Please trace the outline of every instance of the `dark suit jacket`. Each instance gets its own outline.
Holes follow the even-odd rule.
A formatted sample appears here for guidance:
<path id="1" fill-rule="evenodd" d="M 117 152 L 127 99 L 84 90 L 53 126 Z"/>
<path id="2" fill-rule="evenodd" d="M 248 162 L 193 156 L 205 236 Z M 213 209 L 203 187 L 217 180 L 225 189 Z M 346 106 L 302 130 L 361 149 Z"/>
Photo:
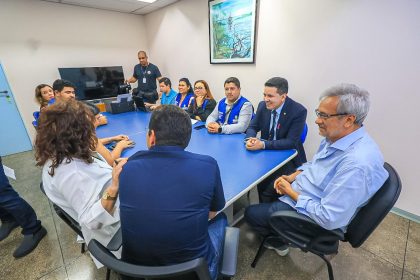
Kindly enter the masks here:
<path id="1" fill-rule="evenodd" d="M 264 101 L 260 102 L 255 117 L 251 122 L 246 132 L 246 137 L 255 137 L 260 130 L 261 132 L 261 139 L 265 139 L 265 149 L 295 149 L 298 151 L 298 155 L 292 160 L 294 170 L 305 162 L 306 162 L 306 155 L 302 144 L 300 140 L 300 137 L 305 125 L 307 113 L 306 108 L 300 104 L 294 101 L 289 97 L 287 96 L 279 118 L 280 127 L 276 132 L 276 140 L 268 141 L 270 128 L 271 111 L 267 109 Z"/>

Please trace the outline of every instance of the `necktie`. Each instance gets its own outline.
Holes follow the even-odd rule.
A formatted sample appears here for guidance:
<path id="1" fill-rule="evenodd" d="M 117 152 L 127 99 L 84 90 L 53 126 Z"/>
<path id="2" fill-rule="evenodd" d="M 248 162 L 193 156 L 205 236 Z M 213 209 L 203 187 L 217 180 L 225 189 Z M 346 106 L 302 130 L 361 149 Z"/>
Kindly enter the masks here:
<path id="1" fill-rule="evenodd" d="M 269 135 L 269 139 L 268 140 L 270 141 L 274 139 L 276 123 L 277 113 L 274 109 L 272 112 L 273 121 L 272 119 L 272 125 L 270 129 Z"/>

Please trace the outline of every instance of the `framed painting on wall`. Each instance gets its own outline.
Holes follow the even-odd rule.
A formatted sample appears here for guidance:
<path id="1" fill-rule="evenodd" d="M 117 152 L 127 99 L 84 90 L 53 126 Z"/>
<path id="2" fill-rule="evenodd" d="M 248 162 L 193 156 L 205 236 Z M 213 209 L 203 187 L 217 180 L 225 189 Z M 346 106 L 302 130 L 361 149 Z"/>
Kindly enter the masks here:
<path id="1" fill-rule="evenodd" d="M 214 64 L 225 63 L 254 63 L 255 55 L 255 36 L 256 26 L 257 0 L 211 0 L 209 3 L 209 31 L 210 53 L 210 63 Z"/>

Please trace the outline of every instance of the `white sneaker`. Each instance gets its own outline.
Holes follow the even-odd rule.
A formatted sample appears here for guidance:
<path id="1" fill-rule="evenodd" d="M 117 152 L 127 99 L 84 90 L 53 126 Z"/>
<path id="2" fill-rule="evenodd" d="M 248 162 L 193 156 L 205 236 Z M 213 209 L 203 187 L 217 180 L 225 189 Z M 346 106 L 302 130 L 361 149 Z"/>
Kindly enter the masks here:
<path id="1" fill-rule="evenodd" d="M 266 242 L 265 241 L 264 246 L 265 248 L 274 250 L 278 255 L 283 257 L 287 255 L 289 252 L 289 247 L 286 245 L 282 246 L 279 248 L 274 247 L 268 243 Z"/>

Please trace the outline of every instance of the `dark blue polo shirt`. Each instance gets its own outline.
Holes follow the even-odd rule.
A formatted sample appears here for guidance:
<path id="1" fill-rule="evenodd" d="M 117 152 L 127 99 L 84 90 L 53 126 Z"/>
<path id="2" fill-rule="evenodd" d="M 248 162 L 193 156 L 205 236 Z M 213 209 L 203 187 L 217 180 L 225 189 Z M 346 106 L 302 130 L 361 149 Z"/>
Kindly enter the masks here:
<path id="1" fill-rule="evenodd" d="M 209 211 L 218 211 L 224 207 L 225 201 L 219 168 L 215 159 L 209 156 L 196 154 L 184 151 L 181 147 L 173 146 L 154 146 L 148 151 L 140 151 L 133 155 L 124 166 L 120 178 L 120 185 L 119 189 L 121 225 L 123 240 L 123 259 L 129 262 L 144 265 L 163 265 L 179 263 L 199 257 L 204 257 L 213 249 L 208 233 L 208 217 Z"/>
<path id="2" fill-rule="evenodd" d="M 137 64 L 134 68 L 134 72 L 133 76 L 138 80 L 138 88 L 140 91 L 147 92 L 151 92 L 157 89 L 156 80 L 159 77 L 161 77 L 161 74 L 157 66 L 149 62 L 148 66 L 144 67 L 139 64 Z"/>

